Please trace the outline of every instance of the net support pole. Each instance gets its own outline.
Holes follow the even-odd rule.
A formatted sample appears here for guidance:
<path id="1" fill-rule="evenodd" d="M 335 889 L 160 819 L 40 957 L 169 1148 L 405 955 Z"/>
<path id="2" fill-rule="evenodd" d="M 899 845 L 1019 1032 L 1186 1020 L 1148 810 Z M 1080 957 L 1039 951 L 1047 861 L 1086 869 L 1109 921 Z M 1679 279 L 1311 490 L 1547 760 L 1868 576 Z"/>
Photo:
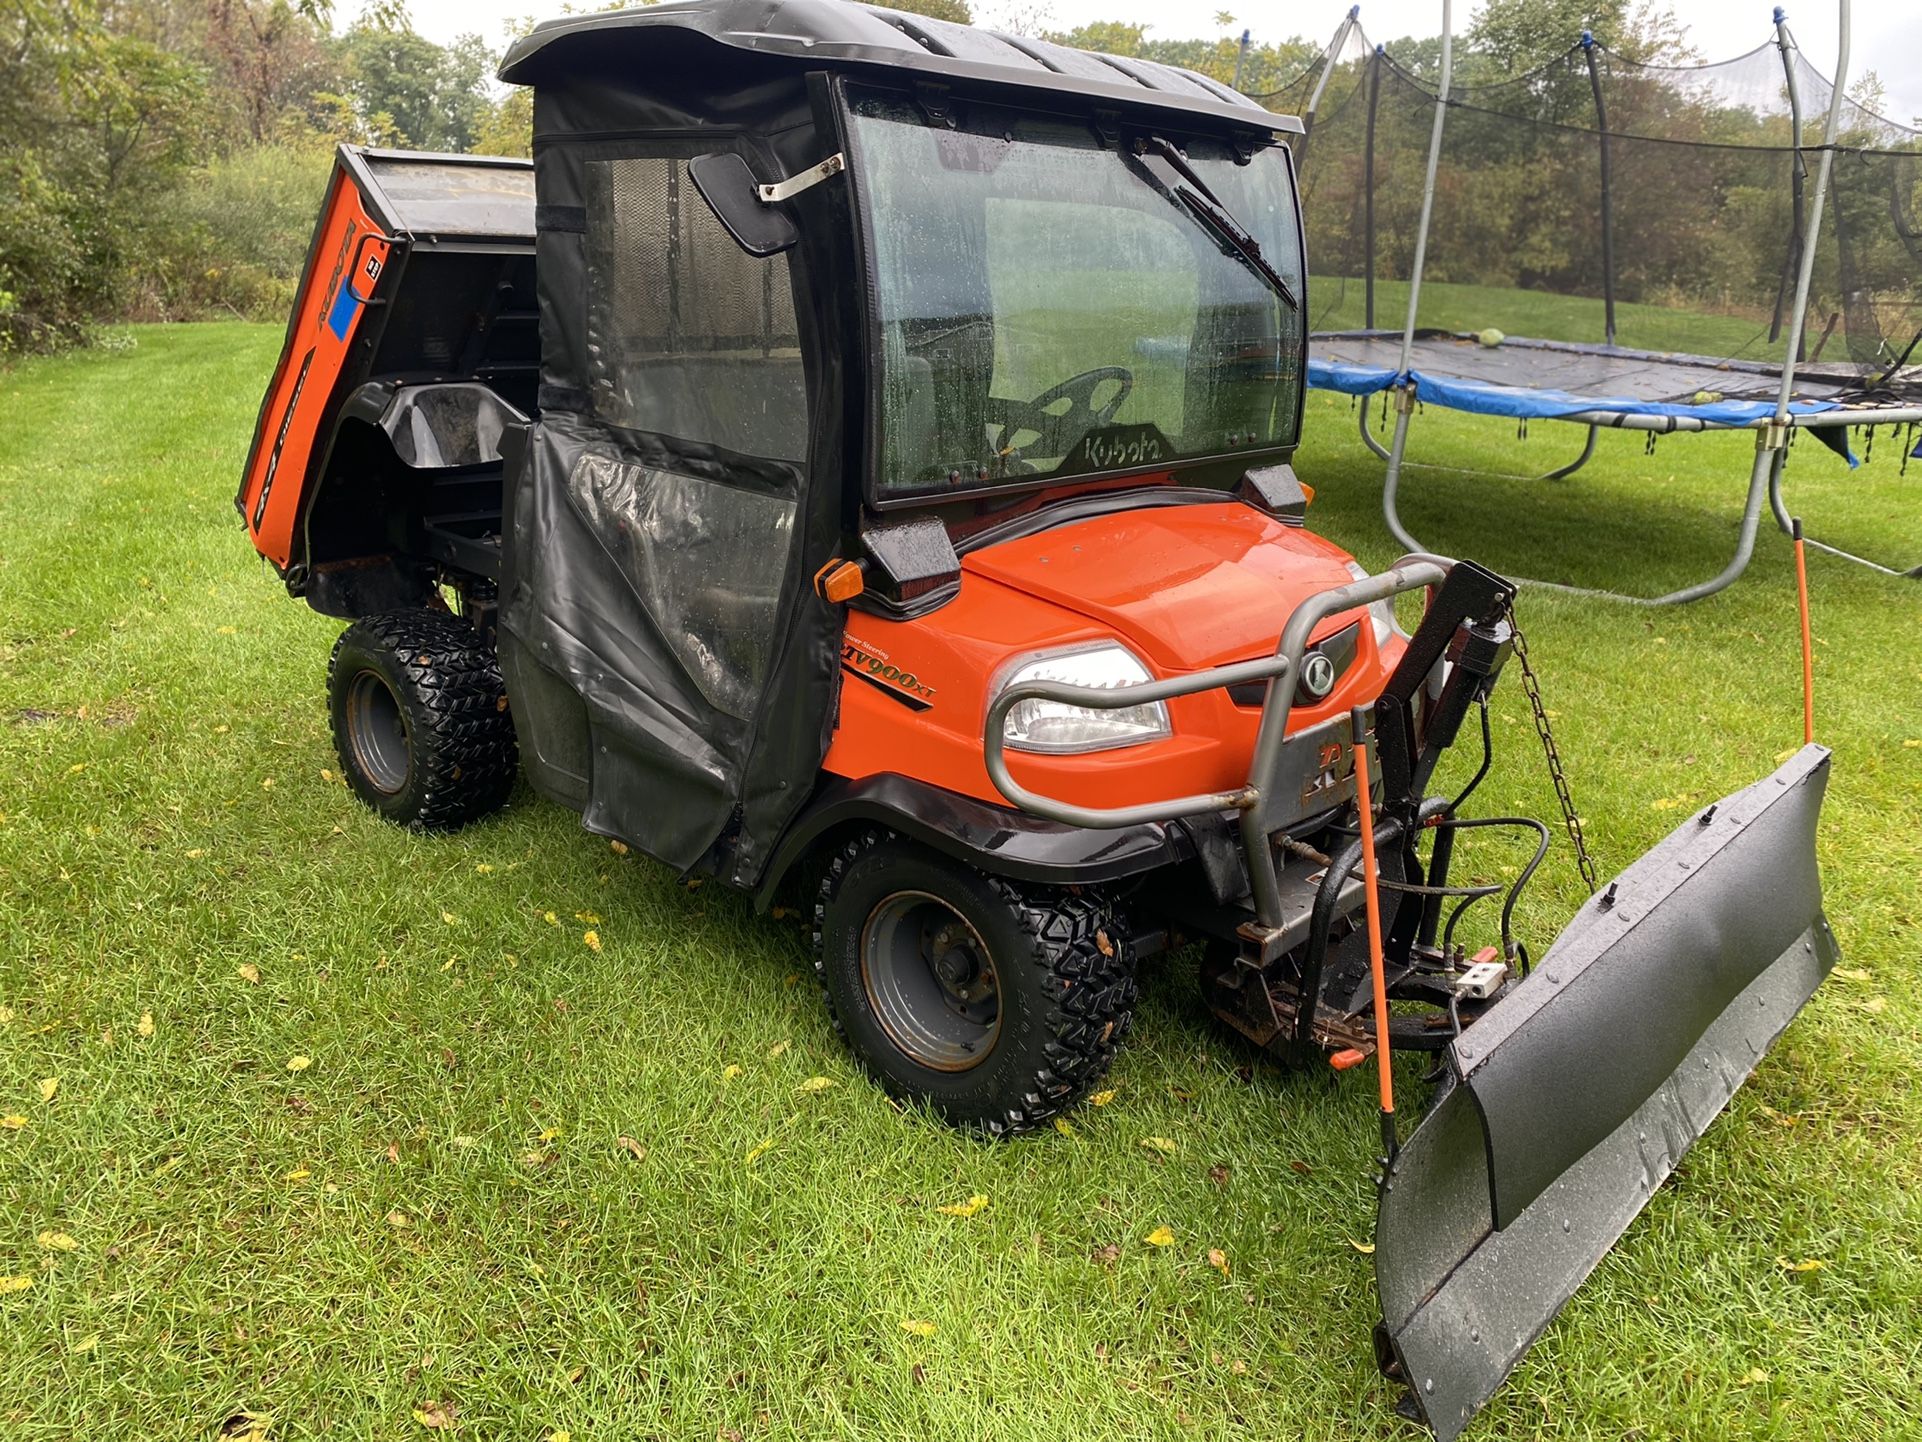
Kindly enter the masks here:
<path id="1" fill-rule="evenodd" d="M 1371 53 L 1368 65 L 1368 93 L 1364 158 L 1363 206 L 1364 329 L 1375 329 L 1375 228 L 1374 207 L 1376 134 L 1383 47 L 1378 44 Z"/>
<path id="2" fill-rule="evenodd" d="M 1251 41 L 1251 30 L 1244 28 L 1239 41 L 1232 86 L 1237 92 L 1241 91 L 1244 71 Z"/>
<path id="3" fill-rule="evenodd" d="M 1616 342 L 1615 274 L 1612 215 L 1611 154 L 1607 112 L 1596 53 L 1597 46 L 1591 31 L 1585 29 L 1580 36 L 1590 82 L 1599 140 L 1600 224 L 1603 296 L 1605 312 L 1605 344 L 1612 347 Z"/>
<path id="4" fill-rule="evenodd" d="M 1839 13 L 1837 62 L 1824 129 L 1823 146 L 1818 164 L 1815 192 L 1810 203 L 1807 230 L 1801 250 L 1795 294 L 1789 318 L 1789 332 L 1775 415 L 1776 426 L 1786 445 L 1786 431 L 1817 246 L 1831 173 L 1835 143 L 1848 75 L 1851 35 L 1850 0 L 1838 0 Z"/>
<path id="5" fill-rule="evenodd" d="M 1784 308 L 1792 275 L 1796 273 L 1804 243 L 1805 195 L 1806 164 L 1802 149 L 1803 119 L 1795 59 L 1797 51 L 1787 27 L 1785 9 L 1776 6 L 1774 14 L 1778 50 L 1783 66 L 1787 98 L 1790 106 L 1792 154 L 1791 158 L 1792 230 L 1790 244 L 1780 279 L 1768 339 L 1774 343 L 1780 340 Z"/>
<path id="6" fill-rule="evenodd" d="M 1442 26 L 1439 81 L 1424 177 L 1422 200 L 1410 279 L 1407 312 L 1397 373 L 1404 382 L 1410 366 L 1426 252 L 1429 237 L 1448 99 L 1452 83 L 1452 0 L 1442 0 Z"/>
<path id="7" fill-rule="evenodd" d="M 1294 155 L 1298 176 L 1305 162 L 1307 148 L 1321 100 L 1331 78 L 1333 69 L 1346 46 L 1350 33 L 1358 23 L 1359 4 L 1351 7 L 1322 55 L 1321 72 L 1308 98 L 1301 116 L 1303 129 L 1300 137 L 1290 146 Z"/>
<path id="8" fill-rule="evenodd" d="M 1321 100 L 1332 75 L 1333 68 L 1346 45 L 1350 33 L 1358 23 L 1359 5 L 1353 5 L 1338 28 L 1324 53 L 1322 71 L 1309 97 L 1303 113 L 1304 135 L 1310 130 Z"/>
<path id="9" fill-rule="evenodd" d="M 1442 23 L 1440 69 L 1409 288 L 1408 302 L 1394 391 L 1396 398 L 1396 424 L 1384 474 L 1383 509 L 1385 522 L 1396 539 L 1411 550 L 1419 550 L 1400 521 L 1397 502 L 1399 482 L 1416 395 L 1409 374 L 1427 244 L 1431 222 L 1447 105 L 1452 82 L 1452 0 L 1442 0 Z"/>

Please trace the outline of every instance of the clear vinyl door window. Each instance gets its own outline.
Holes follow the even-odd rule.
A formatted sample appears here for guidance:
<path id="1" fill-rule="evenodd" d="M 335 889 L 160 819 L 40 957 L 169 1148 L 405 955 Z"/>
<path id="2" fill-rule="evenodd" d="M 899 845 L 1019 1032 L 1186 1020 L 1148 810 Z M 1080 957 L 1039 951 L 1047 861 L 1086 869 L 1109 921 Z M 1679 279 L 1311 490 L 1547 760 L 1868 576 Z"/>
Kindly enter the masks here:
<path id="1" fill-rule="evenodd" d="M 663 441 L 662 449 L 701 458 L 685 468 L 589 451 L 575 464 L 569 480 L 573 503 L 618 566 L 662 638 L 709 705 L 738 718 L 753 714 L 772 662 L 796 509 L 795 482 L 774 481 L 767 466 L 744 466 L 726 481 L 709 478 L 715 468 L 728 473 L 732 456 L 785 463 L 774 475 L 803 463 L 810 441 L 805 380 L 787 256 L 751 257 L 729 236 L 690 180 L 685 158 L 637 157 L 590 162 L 585 166 L 588 383 L 594 417 L 605 425 Z"/>

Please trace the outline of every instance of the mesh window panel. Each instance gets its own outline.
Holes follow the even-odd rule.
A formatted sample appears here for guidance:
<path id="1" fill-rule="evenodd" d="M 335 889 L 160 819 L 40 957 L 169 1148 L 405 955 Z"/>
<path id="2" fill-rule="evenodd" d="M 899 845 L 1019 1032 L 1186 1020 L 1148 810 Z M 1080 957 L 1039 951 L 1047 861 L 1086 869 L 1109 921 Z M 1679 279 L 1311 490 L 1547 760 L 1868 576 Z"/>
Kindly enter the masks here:
<path id="1" fill-rule="evenodd" d="M 617 427 L 715 445 L 746 455 L 789 460 L 804 459 L 808 432 L 805 388 L 787 257 L 753 258 L 733 241 L 691 183 L 685 160 L 648 157 L 589 162 L 586 167 L 589 379 L 595 414 Z"/>

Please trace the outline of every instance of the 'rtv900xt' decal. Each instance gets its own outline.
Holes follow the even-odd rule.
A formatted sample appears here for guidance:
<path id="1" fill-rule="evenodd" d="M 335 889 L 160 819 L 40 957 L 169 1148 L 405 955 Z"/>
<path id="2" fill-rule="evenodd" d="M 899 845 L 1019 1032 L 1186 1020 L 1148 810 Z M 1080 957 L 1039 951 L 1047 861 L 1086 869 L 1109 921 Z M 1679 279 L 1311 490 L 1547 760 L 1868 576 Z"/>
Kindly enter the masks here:
<path id="1" fill-rule="evenodd" d="M 847 672 L 914 710 L 923 711 L 931 708 L 936 690 L 913 673 L 902 669 L 889 661 L 886 653 L 849 636 L 843 638 L 842 665 Z"/>

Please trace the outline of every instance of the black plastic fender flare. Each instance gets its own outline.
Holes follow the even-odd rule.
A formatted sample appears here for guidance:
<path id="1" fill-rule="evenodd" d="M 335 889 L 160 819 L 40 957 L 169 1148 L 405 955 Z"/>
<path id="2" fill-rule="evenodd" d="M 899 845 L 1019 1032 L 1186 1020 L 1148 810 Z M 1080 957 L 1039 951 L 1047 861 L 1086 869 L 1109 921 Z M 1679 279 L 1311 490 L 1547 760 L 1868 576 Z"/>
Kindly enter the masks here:
<path id="1" fill-rule="evenodd" d="M 1056 885 L 1093 884 L 1116 880 L 1192 860 L 1197 852 L 1188 828 L 1173 822 L 1099 831 L 1061 825 L 889 772 L 856 780 L 829 776 L 783 836 L 755 892 L 756 908 L 767 910 L 781 881 L 820 838 L 850 823 L 866 822 L 880 825 L 993 874 L 1013 880 Z"/>

